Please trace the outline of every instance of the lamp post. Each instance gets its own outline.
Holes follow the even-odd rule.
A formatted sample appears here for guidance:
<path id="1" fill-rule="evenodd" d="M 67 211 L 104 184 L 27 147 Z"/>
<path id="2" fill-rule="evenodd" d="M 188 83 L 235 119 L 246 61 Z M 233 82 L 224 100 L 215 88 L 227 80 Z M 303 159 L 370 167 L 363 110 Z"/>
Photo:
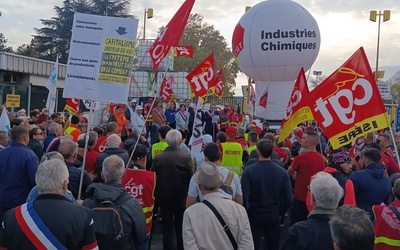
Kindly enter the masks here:
<path id="1" fill-rule="evenodd" d="M 318 85 L 319 81 L 319 76 L 322 75 L 322 71 L 313 71 L 313 75 L 317 76 L 316 77 L 316 87 Z"/>
<path id="2" fill-rule="evenodd" d="M 153 16 L 153 9 L 151 8 L 147 8 L 149 9 L 145 9 L 144 12 L 144 23 L 143 36 L 143 40 L 145 39 L 146 25 L 146 19 L 151 19 Z"/>
<path id="3" fill-rule="evenodd" d="M 376 22 L 376 18 L 378 15 L 378 28 L 377 47 L 376 63 L 375 76 L 375 80 L 378 81 L 378 66 L 379 56 L 380 38 L 380 30 L 381 20 L 381 16 L 383 16 L 383 22 L 390 20 L 390 10 L 384 10 L 382 14 L 381 11 L 377 12 L 376 10 L 372 10 L 371 12 L 370 10 L 370 21 Z"/>

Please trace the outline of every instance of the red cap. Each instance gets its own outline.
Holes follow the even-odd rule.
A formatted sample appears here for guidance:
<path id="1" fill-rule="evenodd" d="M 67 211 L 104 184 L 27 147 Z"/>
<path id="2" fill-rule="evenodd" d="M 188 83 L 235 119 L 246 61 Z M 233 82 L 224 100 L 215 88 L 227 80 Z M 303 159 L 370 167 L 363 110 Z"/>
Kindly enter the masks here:
<path id="1" fill-rule="evenodd" d="M 302 129 L 297 129 L 299 130 L 294 131 L 294 135 L 298 136 L 302 136 L 304 133 Z"/>
<path id="2" fill-rule="evenodd" d="M 230 126 L 230 128 L 229 126 L 226 130 L 226 134 L 229 136 L 235 137 L 237 133 L 237 131 L 235 127 Z"/>

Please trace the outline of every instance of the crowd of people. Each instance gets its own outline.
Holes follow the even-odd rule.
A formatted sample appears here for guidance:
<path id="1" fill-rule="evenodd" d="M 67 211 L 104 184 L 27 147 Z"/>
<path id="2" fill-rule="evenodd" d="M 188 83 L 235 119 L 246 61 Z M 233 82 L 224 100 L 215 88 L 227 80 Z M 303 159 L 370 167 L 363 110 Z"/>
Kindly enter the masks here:
<path id="1" fill-rule="evenodd" d="M 260 124 L 242 112 L 239 105 L 226 103 L 221 110 L 214 103 L 206 110 L 195 110 L 189 99 L 178 105 L 172 101 L 164 111 L 162 100 L 148 98 L 148 102 L 140 104 L 133 98 L 128 106 L 116 105 L 105 126 L 88 127 L 88 121 L 81 111 L 72 116 L 67 112 L 49 114 L 47 109 L 30 111 L 28 118 L 24 109 L 9 115 L 11 128 L 9 132 L 0 130 L 0 212 L 2 223 L 0 234 L 0 249 L 60 249 L 150 249 L 152 232 L 161 220 L 163 249 L 395 249 L 400 246 L 400 173 L 395 138 L 386 131 L 375 131 L 339 149 L 332 149 L 327 138 L 315 122 L 299 124 L 288 138 L 279 141 L 280 129 L 272 129 L 266 121 Z M 196 112 L 201 112 L 203 132 L 201 155 L 192 156 L 189 140 L 192 135 Z M 285 224 L 290 224 L 289 230 L 281 238 L 281 231 Z"/>

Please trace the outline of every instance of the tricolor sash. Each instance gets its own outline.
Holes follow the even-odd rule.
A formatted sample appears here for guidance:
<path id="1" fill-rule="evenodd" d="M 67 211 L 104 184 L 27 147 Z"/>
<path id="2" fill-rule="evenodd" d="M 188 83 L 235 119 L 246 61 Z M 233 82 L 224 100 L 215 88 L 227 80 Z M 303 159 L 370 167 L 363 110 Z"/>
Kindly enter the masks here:
<path id="1" fill-rule="evenodd" d="M 159 109 L 155 108 L 152 110 L 156 111 L 157 115 L 159 116 L 163 123 L 165 123 L 165 120 L 163 116 L 158 110 Z M 160 125 L 162 125 L 161 123 Z"/>
<path id="2" fill-rule="evenodd" d="M 56 143 L 57 142 L 61 139 L 57 137 L 55 137 L 49 144 L 45 151 L 46 153 L 50 152 L 50 151 Z"/>
<path id="3" fill-rule="evenodd" d="M 187 116 L 181 111 L 179 111 L 179 114 L 185 123 L 186 123 L 187 119 Z"/>
<path id="4" fill-rule="evenodd" d="M 35 211 L 33 206 L 33 202 L 29 202 L 19 206 L 15 209 L 15 213 L 16 219 L 19 225 L 27 237 L 37 249 L 66 249 L 50 231 L 40 218 L 36 211 Z"/>

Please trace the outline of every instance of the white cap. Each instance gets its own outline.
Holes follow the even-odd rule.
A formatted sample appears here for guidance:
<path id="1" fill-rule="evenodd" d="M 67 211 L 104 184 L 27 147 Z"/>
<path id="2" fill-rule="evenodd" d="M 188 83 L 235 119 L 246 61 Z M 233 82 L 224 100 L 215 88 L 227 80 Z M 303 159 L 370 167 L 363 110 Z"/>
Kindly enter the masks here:
<path id="1" fill-rule="evenodd" d="M 143 107 L 141 105 L 137 105 L 135 109 L 136 110 L 143 110 Z"/>
<path id="2" fill-rule="evenodd" d="M 131 103 L 137 103 L 137 99 L 133 99 L 132 98 Z"/>
<path id="3" fill-rule="evenodd" d="M 204 134 L 206 135 L 203 135 L 202 140 L 203 138 L 203 144 L 207 144 L 211 142 L 212 142 L 212 136 L 208 134 Z"/>

